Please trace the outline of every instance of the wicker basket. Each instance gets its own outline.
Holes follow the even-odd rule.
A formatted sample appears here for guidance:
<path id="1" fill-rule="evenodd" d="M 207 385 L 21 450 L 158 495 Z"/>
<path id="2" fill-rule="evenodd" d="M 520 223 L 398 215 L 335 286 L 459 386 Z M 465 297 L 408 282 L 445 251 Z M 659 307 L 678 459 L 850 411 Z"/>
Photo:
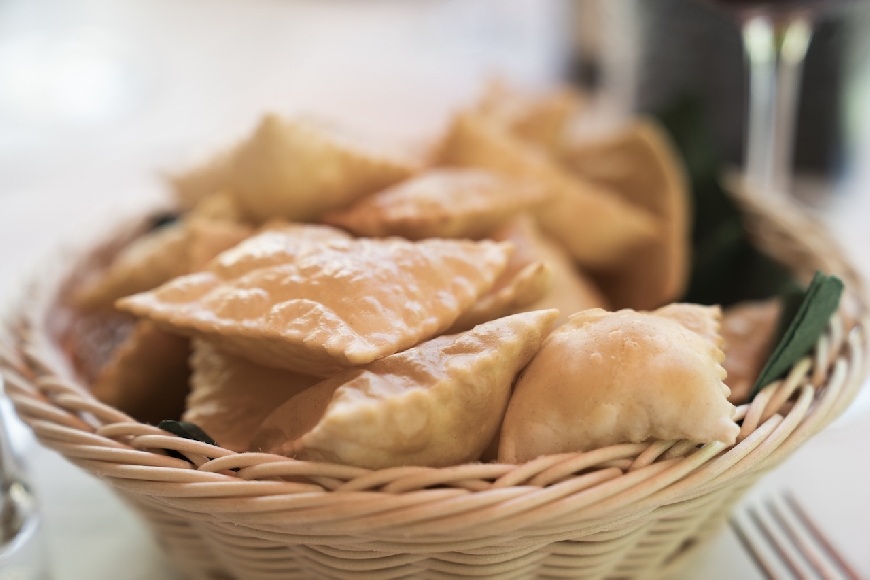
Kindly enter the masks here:
<path id="1" fill-rule="evenodd" d="M 699 446 L 683 441 L 623 444 L 587 452 L 546 456 L 522 465 L 470 464 L 441 469 L 406 467 L 375 471 L 338 465 L 298 461 L 273 455 L 241 453 L 172 436 L 99 403 L 72 376 L 49 327 L 79 271 L 114 254 L 117 242 L 93 251 L 58 283 L 42 283 L 43 301 L 34 294 L 11 326 L 12 336 L 0 351 L 7 390 L 17 410 L 42 443 L 108 483 L 143 513 L 172 561 L 193 579 L 219 579 L 455 577 L 633 579 L 662 577 L 675 570 L 696 549 L 717 533 L 737 500 L 751 484 L 844 410 L 865 378 L 867 354 L 866 304 L 859 279 L 821 229 L 787 207 L 744 202 L 747 226 L 757 243 L 807 281 L 817 268 L 841 276 L 848 286 L 840 308 L 811 355 L 794 366 L 787 378 L 769 386 L 751 403 L 737 409 L 743 424 L 738 444 L 730 448 L 718 443 Z M 168 455 L 166 449 L 182 453 L 189 461 Z"/>

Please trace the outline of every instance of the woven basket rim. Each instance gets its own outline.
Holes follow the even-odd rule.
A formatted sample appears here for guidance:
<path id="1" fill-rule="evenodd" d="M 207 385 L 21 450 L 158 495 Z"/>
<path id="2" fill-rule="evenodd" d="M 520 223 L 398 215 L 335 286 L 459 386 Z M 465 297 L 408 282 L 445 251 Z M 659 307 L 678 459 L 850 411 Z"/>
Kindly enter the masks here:
<path id="1" fill-rule="evenodd" d="M 412 544 L 443 545 L 491 535 L 537 537 L 544 543 L 565 534 L 599 534 L 704 496 L 771 468 L 842 412 L 855 395 L 867 371 L 867 304 L 859 277 L 820 226 L 781 202 L 758 202 L 741 195 L 749 229 L 764 247 L 805 278 L 818 268 L 837 274 L 847 282 L 847 295 L 812 354 L 794 366 L 787 377 L 766 387 L 750 404 L 738 406 L 737 418 L 743 422 L 739 442 L 730 448 L 718 442 L 700 446 L 686 441 L 658 441 L 615 445 L 590 451 L 544 456 L 520 465 L 474 463 L 444 468 L 402 467 L 377 470 L 299 460 L 262 453 L 241 453 L 175 436 L 137 421 L 95 399 L 83 385 L 58 364 L 58 352 L 47 332 L 48 318 L 77 267 L 105 248 L 94 248 L 64 272 L 32 291 L 9 328 L 11 336 L 0 343 L 0 368 L 16 410 L 43 443 L 91 473 L 109 481 L 114 487 L 162 509 L 252 529 L 263 538 L 271 533 L 296 534 L 309 538 L 362 535 L 396 545 Z M 778 243 L 788 250 L 778 255 Z"/>

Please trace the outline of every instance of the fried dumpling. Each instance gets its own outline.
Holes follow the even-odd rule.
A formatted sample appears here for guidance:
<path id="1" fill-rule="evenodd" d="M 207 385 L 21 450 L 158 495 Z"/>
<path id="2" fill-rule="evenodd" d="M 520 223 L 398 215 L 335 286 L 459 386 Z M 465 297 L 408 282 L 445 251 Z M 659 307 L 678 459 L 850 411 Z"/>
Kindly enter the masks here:
<path id="1" fill-rule="evenodd" d="M 569 146 L 564 153 L 566 164 L 580 176 L 619 195 L 622 200 L 653 215 L 658 223 L 656 235 L 602 272 L 596 272 L 600 284 L 616 308 L 653 309 L 679 298 L 684 292 L 689 273 L 690 230 L 688 185 L 679 158 L 663 131 L 651 121 L 643 120 L 608 138 Z"/>
<path id="2" fill-rule="evenodd" d="M 190 359 L 193 373 L 190 380 L 191 389 L 183 419 L 195 423 L 211 436 L 220 446 L 239 452 L 246 451 L 254 434 L 265 417 L 287 400 L 320 381 L 321 379 L 284 370 L 265 367 L 250 362 L 245 359 L 221 352 L 204 341 L 194 340 L 193 353 Z"/>
<path id="3" fill-rule="evenodd" d="M 545 235 L 530 217 L 522 216 L 507 224 L 493 235 L 494 241 L 510 241 L 514 246 L 514 252 L 509 261 L 506 273 L 510 271 L 512 264 L 530 264 L 542 263 L 546 264 L 551 280 L 546 293 L 538 300 L 524 306 L 524 310 L 558 309 L 560 314 L 556 327 L 565 322 L 570 315 L 583 310 L 594 308 L 610 309 L 610 305 L 593 281 L 583 274 L 575 265 L 570 255 L 556 242 Z"/>
<path id="4" fill-rule="evenodd" d="M 188 363 L 190 352 L 189 340 L 160 330 L 152 322 L 145 320 L 137 323 L 127 340 L 120 345 L 93 384 L 93 394 L 97 399 L 126 413 L 139 421 L 156 424 L 165 419 L 177 420 L 181 415 L 189 389 L 188 380 L 190 374 Z"/>
<path id="5" fill-rule="evenodd" d="M 381 237 L 396 235 L 412 240 L 431 238 L 457 238 L 480 239 L 486 236 L 516 214 L 541 204 L 547 197 L 547 192 L 539 184 L 520 181 L 479 169 L 443 169 L 434 169 L 365 198 L 346 210 L 325 216 L 326 223 L 342 227 L 360 236 Z"/>
<path id="6" fill-rule="evenodd" d="M 257 269 L 280 265 L 292 262 L 311 249 L 312 244 L 317 245 L 332 241 L 351 240 L 349 235 L 338 229 L 328 226 L 304 224 L 289 224 L 280 220 L 273 220 L 265 224 L 256 236 L 252 236 L 234 247 L 220 254 L 208 265 L 208 269 L 224 279 L 238 278 Z"/>
<path id="7" fill-rule="evenodd" d="M 653 438 L 666 440 L 685 439 L 700 443 L 718 441 L 733 445 L 740 429 L 733 419 L 735 408 L 727 399 L 728 387 L 723 383 L 722 352 L 710 339 L 687 328 L 670 316 L 624 310 L 612 314 L 595 309 L 578 313 L 549 335 L 518 381 L 501 430 L 499 460 L 508 463 L 521 463 L 542 455 L 587 450 L 625 442 L 640 442 Z M 701 307 L 703 311 L 699 316 L 715 317 L 715 311 Z"/>
<path id="8" fill-rule="evenodd" d="M 197 271 L 218 254 L 235 245 L 254 232 L 246 226 L 224 221 L 201 218 L 191 218 L 163 226 L 136 239 L 119 254 L 109 268 L 97 278 L 80 289 L 74 298 L 75 304 L 84 310 L 111 306 L 119 298 L 152 289 L 177 276 Z"/>
<path id="9" fill-rule="evenodd" d="M 232 166 L 233 150 L 227 150 L 216 155 L 207 161 L 186 171 L 169 176 L 169 180 L 173 188 L 179 207 L 184 210 L 190 210 L 212 195 L 226 188 L 230 181 Z"/>
<path id="10" fill-rule="evenodd" d="M 545 296 L 552 286 L 552 272 L 550 267 L 544 260 L 524 263 L 513 261 L 514 253 L 509 260 L 505 271 L 496 280 L 491 290 L 479 298 L 470 309 L 462 313 L 448 332 L 453 333 L 462 332 L 482 323 L 523 311 L 538 309 L 530 307 Z"/>
<path id="11" fill-rule="evenodd" d="M 604 267 L 612 264 L 633 249 L 654 238 L 657 227 L 655 219 L 646 212 L 626 203 L 606 189 L 575 177 L 563 170 L 542 151 L 519 140 L 497 126 L 472 113 L 464 113 L 457 116 L 440 149 L 440 163 L 447 165 L 485 168 L 515 178 L 540 183 L 553 197 L 536 211 L 542 226 L 561 242 L 582 265 Z"/>
<path id="12" fill-rule="evenodd" d="M 535 354 L 557 315 L 554 310 L 518 314 L 486 323 L 462 334 L 439 337 L 405 351 L 374 362 L 360 369 L 348 370 L 301 393 L 274 411 L 263 423 L 250 448 L 304 459 L 329 461 L 376 469 L 405 465 L 443 467 L 476 460 L 497 432 L 506 408 L 515 376 Z"/>
<path id="13" fill-rule="evenodd" d="M 740 303 L 726 309 L 722 321 L 722 334 L 724 341 L 725 358 L 723 365 L 728 374 L 725 382 L 731 390 L 730 401 L 735 404 L 740 404 L 746 401 L 773 349 L 775 336 L 781 311 L 781 302 L 776 298 L 768 300 Z"/>
<path id="14" fill-rule="evenodd" d="M 580 93 L 568 88 L 559 89 L 541 94 L 525 94 L 509 88 L 502 82 L 495 82 L 490 85 L 475 109 L 483 116 L 497 124 L 506 128 L 510 133 L 523 140 L 537 144 L 552 154 L 559 155 L 566 140 L 566 135 L 572 121 L 584 107 L 584 98 Z"/>
<path id="15" fill-rule="evenodd" d="M 235 196 L 236 205 L 247 218 L 258 223 L 273 218 L 282 218 L 293 221 L 313 221 L 328 212 L 344 208 L 360 198 L 405 179 L 417 171 L 418 167 L 414 160 L 348 137 L 329 127 L 306 119 L 285 120 L 275 115 L 267 115 L 251 137 L 239 146 L 233 157 L 229 189 Z"/>
<path id="16" fill-rule="evenodd" d="M 207 271 L 178 278 L 155 290 L 120 300 L 119 307 L 141 316 L 148 316 L 173 331 L 202 338 L 221 349 L 264 365 L 324 377 L 350 366 L 361 365 L 405 349 L 445 330 L 490 287 L 504 268 L 511 249 L 510 244 L 485 241 L 429 240 L 417 243 L 398 239 L 332 239 L 308 241 L 288 233 L 283 242 L 275 231 L 266 231 L 216 259 Z"/>

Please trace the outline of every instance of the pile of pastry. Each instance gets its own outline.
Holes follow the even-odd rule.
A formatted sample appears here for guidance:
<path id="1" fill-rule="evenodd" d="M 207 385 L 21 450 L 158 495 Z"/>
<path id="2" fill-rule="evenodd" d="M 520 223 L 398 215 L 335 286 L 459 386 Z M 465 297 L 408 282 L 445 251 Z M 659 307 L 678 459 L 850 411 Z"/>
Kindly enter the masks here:
<path id="1" fill-rule="evenodd" d="M 425 150 L 391 147 L 309 119 L 266 116 L 248 138 L 204 165 L 173 179 L 180 213 L 137 237 L 78 286 L 71 303 L 79 320 L 78 341 L 98 326 L 103 337 L 100 363 L 78 367 L 98 398 L 142 421 L 182 418 L 198 425 L 223 447 L 376 469 L 400 465 L 447 466 L 480 460 L 519 463 L 544 455 L 654 439 L 734 443 L 740 431 L 733 414 L 764 361 L 777 316 L 776 303 L 739 305 L 723 318 L 719 307 L 677 303 L 688 279 L 690 225 L 687 187 L 680 163 L 661 128 L 643 119 L 604 136 L 583 134 L 584 98 L 568 89 L 534 96 L 493 86 L 478 102 L 456 114 Z"/>

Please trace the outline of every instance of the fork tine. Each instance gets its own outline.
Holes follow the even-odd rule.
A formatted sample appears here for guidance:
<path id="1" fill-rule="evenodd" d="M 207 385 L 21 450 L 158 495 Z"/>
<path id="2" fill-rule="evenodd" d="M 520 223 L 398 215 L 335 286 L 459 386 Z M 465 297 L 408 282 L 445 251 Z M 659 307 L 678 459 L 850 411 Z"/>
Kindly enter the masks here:
<path id="1" fill-rule="evenodd" d="M 858 574 L 845 560 L 811 519 L 808 514 L 791 492 L 786 492 L 783 496 L 784 502 L 804 527 L 809 534 L 850 580 L 862 580 Z"/>
<path id="2" fill-rule="evenodd" d="M 754 562 L 759 571 L 769 580 L 782 580 L 781 576 L 774 572 L 775 568 L 763 553 L 753 544 L 742 525 L 736 517 L 732 516 L 730 520 L 730 524 L 742 546 Z"/>
<path id="3" fill-rule="evenodd" d="M 799 580 L 811 580 L 811 575 L 806 572 L 805 567 L 801 560 L 794 555 L 791 547 L 776 534 L 770 524 L 762 518 L 758 511 L 753 507 L 748 507 L 747 511 L 754 524 L 759 530 L 770 547 L 772 547 L 781 561 L 786 565 L 795 578 Z"/>
<path id="4" fill-rule="evenodd" d="M 841 576 L 832 563 L 830 563 L 825 553 L 820 551 L 818 547 L 806 537 L 806 532 L 802 533 L 803 527 L 801 523 L 785 513 L 788 508 L 780 508 L 780 502 L 770 499 L 765 502 L 768 510 L 780 528 L 785 534 L 804 559 L 823 580 L 840 580 Z"/>

